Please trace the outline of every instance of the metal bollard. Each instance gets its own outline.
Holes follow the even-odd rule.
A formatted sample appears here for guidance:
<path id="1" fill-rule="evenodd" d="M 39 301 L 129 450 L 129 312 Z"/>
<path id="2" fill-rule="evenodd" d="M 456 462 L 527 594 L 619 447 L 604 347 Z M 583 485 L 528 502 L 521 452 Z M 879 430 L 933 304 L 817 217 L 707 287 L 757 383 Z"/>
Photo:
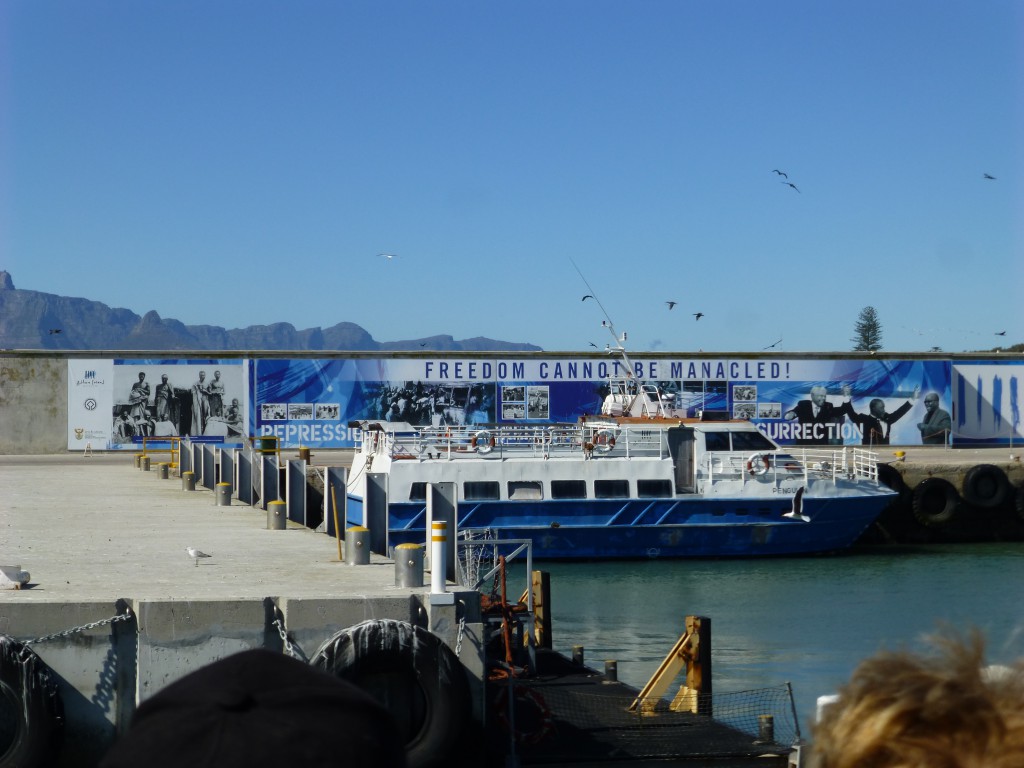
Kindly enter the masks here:
<path id="1" fill-rule="evenodd" d="M 422 545 L 411 543 L 404 543 L 395 547 L 394 553 L 395 561 L 395 587 L 420 587 L 424 586 L 423 574 L 424 570 L 424 549 Z"/>
<path id="2" fill-rule="evenodd" d="M 217 506 L 230 506 L 231 502 L 232 488 L 231 483 L 225 482 L 221 482 L 216 485 L 215 502 Z"/>
<path id="3" fill-rule="evenodd" d="M 447 545 L 447 522 L 434 520 L 432 524 L 431 537 L 431 571 L 432 575 L 431 594 L 444 594 L 447 590 L 447 584 L 445 564 Z"/>
<path id="4" fill-rule="evenodd" d="M 157 465 L 158 475 L 158 479 L 168 479 L 169 475 L 169 468 L 167 463 L 160 463 Z"/>
<path id="5" fill-rule="evenodd" d="M 270 530 L 284 530 L 287 526 L 287 505 L 286 501 L 277 500 L 268 502 L 267 511 L 267 528 Z"/>
<path id="6" fill-rule="evenodd" d="M 182 490 L 187 491 L 195 491 L 196 486 L 196 482 L 194 473 L 190 471 L 182 472 L 181 479 L 182 477 Z"/>
<path id="7" fill-rule="evenodd" d="M 362 526 L 354 526 L 347 529 L 345 539 L 345 562 L 351 565 L 365 565 L 370 563 L 370 548 L 369 529 Z"/>
<path id="8" fill-rule="evenodd" d="M 576 664 L 582 666 L 584 663 L 584 647 L 581 645 L 574 645 L 572 648 L 572 661 Z"/>
<path id="9" fill-rule="evenodd" d="M 774 743 L 775 739 L 774 734 L 774 719 L 772 714 L 763 714 L 758 716 L 759 733 L 757 738 L 755 744 L 763 743 L 768 744 Z"/>
<path id="10" fill-rule="evenodd" d="M 310 447 L 298 447 L 298 458 L 309 463 L 311 458 L 310 453 Z"/>
<path id="11" fill-rule="evenodd" d="M 617 682 L 617 660 L 605 660 L 605 674 L 606 682 Z"/>
<path id="12" fill-rule="evenodd" d="M 150 471 L 150 465 L 151 461 L 149 456 L 143 455 L 140 460 L 140 468 L 144 471 Z"/>
<path id="13" fill-rule="evenodd" d="M 141 453 L 133 454 L 134 467 L 137 469 L 140 468 L 142 455 Z"/>

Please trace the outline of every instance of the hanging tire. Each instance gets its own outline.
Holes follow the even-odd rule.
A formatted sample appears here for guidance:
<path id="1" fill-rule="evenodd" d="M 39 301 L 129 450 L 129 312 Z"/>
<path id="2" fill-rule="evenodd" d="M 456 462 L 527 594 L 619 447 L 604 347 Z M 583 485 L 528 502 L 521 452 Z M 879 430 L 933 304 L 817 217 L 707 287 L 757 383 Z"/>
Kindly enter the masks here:
<path id="1" fill-rule="evenodd" d="M 338 677 L 352 682 L 375 697 L 391 712 L 405 740 L 406 755 L 409 768 L 430 768 L 450 763 L 460 736 L 470 716 L 470 689 L 462 664 L 444 642 L 428 631 L 405 622 L 384 619 L 367 621 L 341 631 L 321 646 L 310 663 Z"/>
<path id="2" fill-rule="evenodd" d="M 963 496 L 966 501 L 975 506 L 983 508 L 992 508 L 997 507 L 1005 501 L 1010 491 L 1010 485 L 1005 473 L 1001 468 L 990 464 L 980 464 L 970 468 L 965 475 L 963 485 Z"/>
<path id="3" fill-rule="evenodd" d="M 929 477 L 918 484 L 913 491 L 912 500 L 912 508 L 916 519 L 923 524 L 930 527 L 935 527 L 944 525 L 951 521 L 955 515 L 959 504 L 959 495 L 953 485 L 944 479 L 936 477 Z"/>
<path id="4" fill-rule="evenodd" d="M 53 765 L 56 761 L 62 739 L 64 724 L 63 703 L 49 669 L 29 647 L 7 636 L 0 636 L 0 768 L 33 768 Z"/>
<path id="5" fill-rule="evenodd" d="M 1024 483 L 1023 483 L 1015 489 L 1015 511 L 1018 519 L 1024 522 Z"/>

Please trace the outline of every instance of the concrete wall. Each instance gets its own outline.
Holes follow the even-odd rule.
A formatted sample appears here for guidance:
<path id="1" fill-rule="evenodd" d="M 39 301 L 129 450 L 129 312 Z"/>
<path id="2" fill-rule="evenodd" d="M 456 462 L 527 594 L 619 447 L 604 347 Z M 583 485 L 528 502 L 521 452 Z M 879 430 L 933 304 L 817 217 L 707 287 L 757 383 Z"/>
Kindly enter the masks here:
<path id="1" fill-rule="evenodd" d="M 479 598 L 475 591 L 454 590 L 454 595 L 468 615 L 461 636 L 455 605 L 433 605 L 428 594 L 413 596 L 355 595 L 347 599 L 288 599 L 269 596 L 259 600 L 160 600 L 127 598 L 115 603 L 0 603 L 0 633 L 21 641 L 57 635 L 30 646 L 52 673 L 63 704 L 66 725 L 57 768 L 87 768 L 95 766 L 119 734 L 127 728 L 136 705 L 183 676 L 221 658 L 254 647 L 286 652 L 274 619 L 280 616 L 299 651 L 312 658 L 317 649 L 340 631 L 370 618 L 392 618 L 429 629 L 454 651 L 461 647 L 459 658 L 469 676 L 474 720 L 483 723 L 485 673 Z M 110 623 L 109 618 L 131 611 L 129 620 Z"/>
<path id="2" fill-rule="evenodd" d="M 67 376 L 68 364 L 66 358 L 28 356 L 12 357 L 3 355 L 0 359 L 0 454 L 53 454 L 66 452 L 68 443 L 68 387 Z"/>

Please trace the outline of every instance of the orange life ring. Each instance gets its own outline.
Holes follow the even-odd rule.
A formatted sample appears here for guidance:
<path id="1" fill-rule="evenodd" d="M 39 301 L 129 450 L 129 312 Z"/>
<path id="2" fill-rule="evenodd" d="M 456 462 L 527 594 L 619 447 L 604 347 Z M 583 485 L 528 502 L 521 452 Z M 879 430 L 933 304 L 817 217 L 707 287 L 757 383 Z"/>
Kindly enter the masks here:
<path id="1" fill-rule="evenodd" d="M 540 692 L 535 689 L 521 685 L 515 685 L 512 689 L 512 700 L 513 715 L 509 717 L 509 689 L 505 686 L 500 686 L 494 709 L 497 719 L 519 744 L 537 744 L 554 730 L 554 719 L 551 711 Z"/>
<path id="2" fill-rule="evenodd" d="M 746 468 L 747 472 L 755 476 L 761 476 L 767 473 L 770 468 L 770 458 L 768 454 L 755 453 L 750 456 L 746 463 Z"/>
<path id="3" fill-rule="evenodd" d="M 471 447 L 481 454 L 485 454 L 490 452 L 495 447 L 496 443 L 495 439 L 492 433 L 487 430 L 482 430 L 474 434 L 471 440 Z"/>
<path id="4" fill-rule="evenodd" d="M 596 431 L 593 441 L 595 450 L 601 453 L 608 453 L 615 445 L 616 440 L 614 434 L 611 429 L 604 428 Z"/>

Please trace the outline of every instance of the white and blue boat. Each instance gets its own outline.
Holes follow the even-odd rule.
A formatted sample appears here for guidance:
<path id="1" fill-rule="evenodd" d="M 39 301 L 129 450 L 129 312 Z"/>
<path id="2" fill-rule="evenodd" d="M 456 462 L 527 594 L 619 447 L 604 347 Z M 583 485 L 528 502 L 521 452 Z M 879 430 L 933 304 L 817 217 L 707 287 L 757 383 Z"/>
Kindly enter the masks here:
<path id="1" fill-rule="evenodd" d="M 540 559 L 755 557 L 836 552 L 850 547 L 897 495 L 878 479 L 878 453 L 852 446 L 783 449 L 749 422 L 714 411 L 691 417 L 674 407 L 674 396 L 629 374 L 611 379 L 599 413 L 570 424 L 513 424 L 423 427 L 377 420 L 353 422 L 361 431 L 361 441 L 353 460 L 347 488 L 349 523 L 369 526 L 368 491 L 387 512 L 373 521 L 386 526 L 386 546 L 426 543 L 430 484 L 443 484 L 450 494 L 459 536 L 532 540 L 533 556 Z M 606 322 L 623 361 L 621 371 L 635 371 L 610 322 Z"/>
<path id="2" fill-rule="evenodd" d="M 458 531 L 487 531 L 495 538 L 532 538 L 534 558 L 748 557 L 832 552 L 849 548 L 897 494 L 878 480 L 877 453 L 857 447 L 782 449 L 749 422 L 704 412 L 697 418 L 678 417 L 655 386 L 622 380 L 615 382 L 600 415 L 569 425 L 417 428 L 407 424 L 376 421 L 359 422 L 363 436 L 349 475 L 349 521 L 366 525 L 362 505 L 369 475 L 386 476 L 387 545 L 426 542 L 428 484 L 448 483 L 455 493 Z"/>

